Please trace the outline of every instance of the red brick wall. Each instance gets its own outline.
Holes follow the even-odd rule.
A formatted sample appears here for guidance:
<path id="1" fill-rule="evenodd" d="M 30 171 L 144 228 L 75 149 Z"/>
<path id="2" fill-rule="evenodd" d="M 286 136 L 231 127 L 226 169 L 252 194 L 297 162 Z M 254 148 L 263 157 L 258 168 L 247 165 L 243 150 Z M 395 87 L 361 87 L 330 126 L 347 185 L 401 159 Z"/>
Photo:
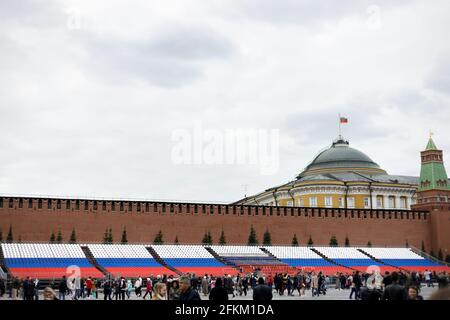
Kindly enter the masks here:
<path id="1" fill-rule="evenodd" d="M 151 243 L 158 231 L 162 230 L 164 241 L 171 244 L 177 235 L 180 243 L 200 243 L 205 232 L 210 231 L 216 244 L 223 229 L 228 243 L 246 244 L 251 224 L 255 227 L 260 244 L 266 229 L 270 231 L 273 244 L 290 244 L 295 232 L 300 243 L 305 245 L 311 235 L 315 245 L 328 245 L 331 235 L 336 235 L 340 245 L 344 245 L 344 240 L 347 235 L 351 245 L 366 245 L 369 240 L 375 246 L 404 246 L 406 242 L 419 248 L 423 240 L 428 251 L 430 244 L 430 219 L 427 212 L 419 212 L 403 211 L 403 219 L 399 218 L 402 211 L 374 210 L 314 209 L 302 208 L 266 207 L 266 214 L 263 216 L 263 207 L 251 206 L 233 206 L 208 204 L 197 206 L 197 213 L 194 212 L 196 205 L 190 204 L 191 213 L 187 213 L 187 204 L 148 203 L 150 211 L 146 212 L 146 202 L 140 202 L 142 212 L 138 212 L 138 202 L 131 202 L 132 210 L 128 210 L 129 203 L 124 201 L 124 211 L 120 211 L 120 202 L 115 202 L 115 212 L 111 211 L 111 201 L 106 201 L 106 210 L 103 210 L 102 201 L 98 201 L 96 210 L 93 201 L 88 201 L 88 209 L 84 210 L 84 200 L 79 200 L 79 211 L 75 206 L 75 200 L 71 200 L 69 210 L 66 209 L 66 200 L 52 199 L 51 209 L 48 209 L 47 199 L 43 199 L 40 209 L 38 199 L 32 199 L 32 208 L 28 208 L 28 199 L 13 198 L 11 202 L 9 198 L 1 198 L 0 207 L 0 226 L 5 240 L 10 223 L 13 227 L 14 241 L 20 236 L 23 241 L 48 241 L 52 232 L 57 233 L 60 228 L 65 243 L 75 227 L 78 242 L 101 242 L 106 228 L 112 228 L 114 241 L 120 242 L 122 231 L 126 225 L 128 242 L 142 242 Z"/>

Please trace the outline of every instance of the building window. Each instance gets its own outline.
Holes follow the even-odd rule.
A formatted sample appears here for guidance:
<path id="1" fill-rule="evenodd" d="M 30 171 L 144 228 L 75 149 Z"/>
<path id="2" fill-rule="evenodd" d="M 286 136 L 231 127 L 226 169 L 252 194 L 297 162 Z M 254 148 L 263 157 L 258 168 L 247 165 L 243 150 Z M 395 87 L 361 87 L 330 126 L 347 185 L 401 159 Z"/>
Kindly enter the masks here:
<path id="1" fill-rule="evenodd" d="M 325 199 L 325 207 L 332 207 L 332 197 L 330 196 L 326 196 Z"/>
<path id="2" fill-rule="evenodd" d="M 391 209 L 395 208 L 395 198 L 392 196 L 390 196 L 389 199 L 389 209 Z"/>
<path id="3" fill-rule="evenodd" d="M 89 202 L 88 201 L 84 201 L 84 210 L 88 210 L 89 206 Z"/>
<path id="4" fill-rule="evenodd" d="M 13 207 L 13 203 L 14 203 L 12 198 L 10 198 L 9 201 L 9 208 L 12 209 Z"/>
<path id="5" fill-rule="evenodd" d="M 57 201 L 57 209 L 61 209 L 61 201 L 59 198 Z"/>
<path id="6" fill-rule="evenodd" d="M 339 208 L 344 208 L 344 199 L 341 197 L 340 196 L 338 200 L 339 204 Z"/>
<path id="7" fill-rule="evenodd" d="M 287 206 L 293 206 L 293 202 L 294 201 L 291 200 L 287 201 Z"/>
<path id="8" fill-rule="evenodd" d="M 66 200 L 66 209 L 69 210 L 70 210 L 70 200 Z"/>
<path id="9" fill-rule="evenodd" d="M 78 200 L 76 200 L 75 205 L 75 209 L 78 210 L 80 209 L 80 201 Z"/>
<path id="10" fill-rule="evenodd" d="M 105 211 L 106 211 L 107 207 L 106 201 L 102 201 L 102 210 Z"/>
<path id="11" fill-rule="evenodd" d="M 137 203 L 137 212 L 141 212 L 141 204 L 139 203 Z"/>
<path id="12" fill-rule="evenodd" d="M 309 200 L 309 205 L 312 207 L 317 207 L 317 197 L 310 197 Z"/>
<path id="13" fill-rule="evenodd" d="M 400 208 L 402 209 L 406 209 L 407 207 L 407 201 L 406 197 L 401 197 L 400 200 Z"/>
<path id="14" fill-rule="evenodd" d="M 355 206 L 355 201 L 354 197 L 349 197 L 347 198 L 348 208 L 354 208 Z"/>
<path id="15" fill-rule="evenodd" d="M 19 208 L 23 208 L 23 200 L 21 197 L 19 200 Z"/>
<path id="16" fill-rule="evenodd" d="M 377 197 L 377 208 L 383 208 L 383 200 L 382 196 L 378 196 L 380 197 Z"/>
<path id="17" fill-rule="evenodd" d="M 120 211 L 124 211 L 124 204 L 121 200 L 120 205 Z"/>
<path id="18" fill-rule="evenodd" d="M 3 208 L 3 198 L 0 198 L 0 208 Z"/>
<path id="19" fill-rule="evenodd" d="M 115 202 L 111 202 L 111 211 L 115 211 Z"/>
<path id="20" fill-rule="evenodd" d="M 304 207 L 304 199 L 300 197 L 298 200 L 299 206 L 300 207 Z"/>
<path id="21" fill-rule="evenodd" d="M 29 199 L 28 204 L 28 208 L 32 208 L 33 206 L 33 200 L 31 199 Z"/>
<path id="22" fill-rule="evenodd" d="M 132 204 L 130 201 L 128 204 L 128 211 L 132 211 Z"/>
<path id="23" fill-rule="evenodd" d="M 364 200 L 364 208 L 370 208 L 370 199 L 367 197 L 365 197 Z"/>

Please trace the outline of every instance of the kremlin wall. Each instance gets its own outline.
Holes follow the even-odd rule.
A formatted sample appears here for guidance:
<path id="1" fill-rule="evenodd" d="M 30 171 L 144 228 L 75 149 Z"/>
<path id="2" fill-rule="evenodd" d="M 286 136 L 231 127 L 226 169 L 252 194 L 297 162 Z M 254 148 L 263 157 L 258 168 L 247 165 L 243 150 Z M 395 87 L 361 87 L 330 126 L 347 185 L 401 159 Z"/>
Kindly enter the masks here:
<path id="1" fill-rule="evenodd" d="M 30 242 L 48 242 L 51 234 L 61 231 L 64 243 L 68 241 L 71 233 L 75 230 L 78 243 L 89 242 L 102 242 L 105 230 L 111 228 L 114 242 L 120 242 L 122 232 L 126 227 L 128 243 L 152 243 L 157 233 L 162 231 L 164 243 L 173 243 L 176 237 L 180 243 L 200 243 L 205 233 L 210 232 L 216 245 L 223 230 L 228 244 L 246 244 L 252 225 L 256 231 L 258 240 L 261 244 L 265 230 L 270 231 L 272 243 L 290 245 L 295 233 L 300 245 L 306 245 L 310 237 L 316 245 L 328 245 L 331 237 L 335 236 L 342 246 L 347 236 L 351 245 L 365 246 L 370 242 L 373 246 L 402 247 L 407 245 L 421 248 L 423 243 L 427 252 L 442 250 L 444 257 L 450 252 L 450 190 L 442 159 L 442 151 L 438 150 L 430 138 L 427 148 L 422 154 L 421 176 L 417 178 L 414 194 L 414 202 L 407 202 L 410 208 L 385 208 L 383 202 L 371 203 L 370 208 L 349 208 L 346 196 L 337 206 L 325 207 L 319 203 L 314 206 L 304 206 L 276 204 L 244 204 L 242 200 L 233 204 L 180 203 L 94 199 L 78 199 L 0 196 L 0 226 L 4 242 L 11 226 L 15 241 Z M 370 170 L 363 168 L 364 174 L 338 164 L 339 173 L 353 173 L 370 179 L 376 184 L 376 173 L 384 177 L 387 173 L 370 163 Z M 323 180 L 328 177 L 340 177 L 327 166 L 325 172 L 316 165 L 314 174 Z M 399 187 L 395 185 L 392 190 L 398 191 Z M 410 189 L 412 184 L 401 187 Z M 298 178 L 309 177 L 304 174 Z M 360 183 L 363 188 L 368 184 Z M 364 163 L 358 162 L 359 168 Z"/>

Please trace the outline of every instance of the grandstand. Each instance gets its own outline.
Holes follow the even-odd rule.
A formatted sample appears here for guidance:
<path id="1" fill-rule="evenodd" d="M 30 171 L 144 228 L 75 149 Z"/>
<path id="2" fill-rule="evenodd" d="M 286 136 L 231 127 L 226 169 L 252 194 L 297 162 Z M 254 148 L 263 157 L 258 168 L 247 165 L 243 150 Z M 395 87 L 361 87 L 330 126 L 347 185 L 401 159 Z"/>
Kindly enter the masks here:
<path id="1" fill-rule="evenodd" d="M 331 276 L 338 272 L 349 273 L 358 270 L 362 272 L 375 268 L 382 272 L 399 270 L 408 271 L 422 271 L 426 269 L 438 272 L 443 271 L 450 271 L 448 264 L 433 261 L 415 249 L 401 248 L 327 247 L 259 246 L 209 245 L 155 245 L 133 244 L 68 244 L 2 243 L 0 247 L 0 268 L 3 274 L 22 278 L 29 277 L 43 279 L 60 279 L 63 275 L 70 276 L 79 270 L 81 277 L 92 277 L 96 278 L 124 276 L 128 278 L 145 277 L 152 275 L 175 275 L 185 273 L 221 275 L 253 272 L 258 271 L 268 274 L 283 272 L 294 273 L 300 271 L 320 271 Z"/>

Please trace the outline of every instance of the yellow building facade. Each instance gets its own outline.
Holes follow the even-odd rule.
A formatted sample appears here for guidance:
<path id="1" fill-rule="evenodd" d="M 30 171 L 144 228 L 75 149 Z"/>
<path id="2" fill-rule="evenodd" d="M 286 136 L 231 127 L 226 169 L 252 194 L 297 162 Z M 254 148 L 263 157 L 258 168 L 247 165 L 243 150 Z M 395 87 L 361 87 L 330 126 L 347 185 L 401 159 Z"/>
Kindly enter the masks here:
<path id="1" fill-rule="evenodd" d="M 411 205 L 415 204 L 419 177 L 408 176 L 390 175 L 364 153 L 349 146 L 349 142 L 339 136 L 330 147 L 319 153 L 303 171 L 294 180 L 280 186 L 270 188 L 260 193 L 240 200 L 235 203 L 240 204 L 268 205 L 306 207 L 341 208 L 372 209 L 390 209 L 409 210 Z"/>

